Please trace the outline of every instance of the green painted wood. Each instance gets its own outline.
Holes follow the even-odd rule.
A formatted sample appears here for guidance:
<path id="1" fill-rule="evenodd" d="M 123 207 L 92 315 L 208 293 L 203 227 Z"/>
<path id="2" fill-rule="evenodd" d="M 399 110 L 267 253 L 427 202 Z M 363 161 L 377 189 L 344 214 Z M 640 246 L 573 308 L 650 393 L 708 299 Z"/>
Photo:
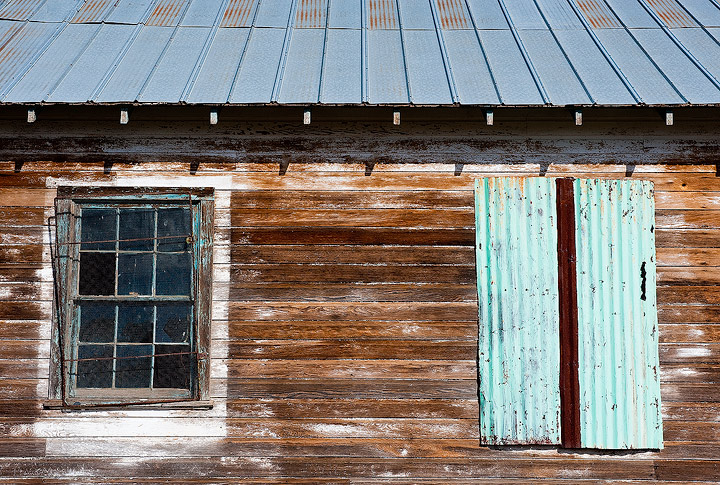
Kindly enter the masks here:
<path id="1" fill-rule="evenodd" d="M 479 295 L 479 372 L 481 441 L 487 444 L 512 444 L 525 443 L 558 444 L 560 440 L 559 343 L 558 279 L 555 180 L 543 178 L 484 178 L 476 181 L 475 190 L 477 287 Z"/>
<path id="2" fill-rule="evenodd" d="M 662 424 L 660 410 L 657 315 L 655 285 L 656 265 L 655 261 L 653 184 L 647 181 L 633 180 L 576 180 L 575 184 L 580 396 L 581 422 L 581 441 L 583 447 L 609 449 L 633 449 L 662 448 Z"/>

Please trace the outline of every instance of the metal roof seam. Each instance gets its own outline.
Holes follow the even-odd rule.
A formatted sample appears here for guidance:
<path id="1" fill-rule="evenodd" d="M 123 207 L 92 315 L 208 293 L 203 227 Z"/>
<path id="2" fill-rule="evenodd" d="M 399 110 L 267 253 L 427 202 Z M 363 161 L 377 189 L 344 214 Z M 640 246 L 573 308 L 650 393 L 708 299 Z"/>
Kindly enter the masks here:
<path id="1" fill-rule="evenodd" d="M 476 21 L 472 12 L 472 11 L 467 3 L 467 0 L 463 0 L 468 11 L 468 13 L 475 35 L 477 41 L 483 56 L 483 58 L 494 87 L 495 93 L 500 104 L 504 104 L 498 85 L 495 75 L 488 59 L 486 51 L 479 36 L 479 32 Z"/>
<path id="2" fill-rule="evenodd" d="M 592 104 L 596 104 L 596 100 L 595 100 L 570 59 L 565 49 L 559 41 L 545 14 L 537 0 L 532 0 L 546 25 L 555 42 L 562 53 L 566 61 L 570 67 Z"/>
<path id="3" fill-rule="evenodd" d="M 36 8 L 31 12 L 32 13 L 27 14 L 25 19 L 17 19 L 18 20 L 23 20 L 27 22 L 29 22 L 31 17 L 49 0 L 45 0 L 42 2 L 37 4 Z M 4 9 L 10 5 L 9 1 L 1 6 L 0 5 L 0 9 Z M 16 20 L 16 19 L 12 19 L 8 18 L 7 20 Z M 3 20 L 5 20 L 4 17 Z M 24 11 L 23 14 L 25 13 Z"/>
<path id="4" fill-rule="evenodd" d="M 238 62 L 238 65 L 235 73 L 226 99 L 226 103 L 229 103 L 233 92 L 235 88 L 240 71 L 241 67 L 243 64 L 247 50 L 254 32 L 256 28 L 255 24 L 262 0 L 257 0 L 251 23 L 250 23 L 248 36 L 243 47 L 243 51 Z"/>
<path id="5" fill-rule="evenodd" d="M 368 70 L 368 64 L 367 25 L 365 3 L 366 2 L 360 1 L 361 23 L 361 100 L 363 104 L 368 103 L 369 99 Z"/>
<path id="6" fill-rule="evenodd" d="M 187 2 L 179 15 L 177 24 L 173 27 L 173 31 L 171 35 L 151 70 L 140 89 L 136 95 L 136 101 L 140 100 L 162 60 L 169 49 L 179 29 L 183 19 L 189 7 L 191 2 Z"/>
<path id="7" fill-rule="evenodd" d="M 510 30 L 521 53 L 539 92 L 545 104 L 551 104 L 547 91 L 544 87 L 537 71 L 534 66 L 524 45 L 518 34 L 517 30 L 503 0 L 498 0 L 500 6 L 510 27 Z"/>
<path id="8" fill-rule="evenodd" d="M 437 37 L 441 53 L 446 75 L 450 89 L 451 97 L 453 103 L 458 103 L 459 101 L 456 84 L 452 71 L 452 67 L 450 64 L 444 39 L 441 26 L 439 22 L 439 17 L 435 0 L 429 0 Z"/>
<path id="9" fill-rule="evenodd" d="M 292 29 L 297 13 L 298 0 L 292 0 L 292 4 L 290 9 L 282 50 L 281 58 L 278 67 L 271 97 L 271 102 L 276 103 L 281 89 L 283 79 L 293 28 Z"/>
<path id="10" fill-rule="evenodd" d="M 321 101 L 323 83 L 326 65 L 325 59 L 327 50 L 328 35 L 329 23 L 330 7 L 332 0 L 327 0 L 325 16 L 324 38 L 323 43 L 323 50 L 321 58 L 320 75 L 318 82 L 317 99 L 319 101 Z"/>
<path id="11" fill-rule="evenodd" d="M 126 43 L 117 55 L 112 66 L 94 89 L 89 98 L 89 101 L 96 101 L 96 99 L 105 87 L 128 52 L 137 38 L 142 29 L 142 25 L 138 23 Z M 107 24 L 103 22 L 104 25 L 114 25 L 112 24 Z"/>
<path id="12" fill-rule="evenodd" d="M 656 62 L 650 55 L 627 26 L 626 22 L 622 20 L 613 7 L 604 0 L 601 0 L 606 4 L 608 8 L 616 17 L 627 33 L 647 58 L 678 95 L 684 102 L 690 104 L 690 103 L 687 97 L 681 93 L 677 87 L 669 78 L 665 72 L 660 68 Z"/>
<path id="13" fill-rule="evenodd" d="M 400 43 L 402 55 L 404 69 L 405 81 L 406 83 L 408 100 L 411 105 L 413 104 L 413 98 L 412 91 L 409 80 L 407 58 L 405 46 L 405 41 L 402 24 L 402 20 L 400 12 L 400 6 L 397 0 L 393 0 L 396 5 L 397 11 L 397 20 L 399 29 L 400 37 Z"/>
<path id="14" fill-rule="evenodd" d="M 220 20 L 230 0 L 223 0 L 223 1 L 214 20 L 213 25 L 194 67 L 192 72 L 180 97 L 180 102 L 186 102 L 194 86 L 194 84 L 204 64 L 210 49 L 215 39 L 220 24 Z"/>
<path id="15" fill-rule="evenodd" d="M 49 88 L 42 101 L 46 101 L 58 87 L 68 74 L 80 57 L 86 52 L 89 47 L 97 37 L 102 29 L 104 25 L 100 24 L 95 31 L 86 44 L 74 58 L 72 62 L 68 65 L 64 72 L 55 82 L 53 86 Z"/>
<path id="16" fill-rule="evenodd" d="M 643 7 L 654 19 L 665 33 L 702 73 L 720 90 L 720 81 L 711 74 L 705 67 L 684 45 L 667 26 L 652 8 L 648 6 L 645 0 L 637 0 Z"/>
<path id="17" fill-rule="evenodd" d="M 575 3 L 576 0 L 566 0 L 584 26 L 586 31 L 591 37 L 596 46 L 597 46 L 618 77 L 625 86 L 636 101 L 641 104 L 644 104 L 644 100 L 637 91 L 629 80 L 622 71 L 595 33 L 585 17 L 579 10 L 578 7 Z"/>

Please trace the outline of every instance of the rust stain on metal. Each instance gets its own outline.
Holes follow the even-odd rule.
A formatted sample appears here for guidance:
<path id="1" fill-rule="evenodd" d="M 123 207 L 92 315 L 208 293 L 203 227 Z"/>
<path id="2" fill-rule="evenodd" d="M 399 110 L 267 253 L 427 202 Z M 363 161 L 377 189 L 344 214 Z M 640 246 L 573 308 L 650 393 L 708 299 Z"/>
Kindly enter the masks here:
<path id="1" fill-rule="evenodd" d="M 175 25 L 178 18 L 187 0 L 161 0 L 156 6 L 146 23 L 149 26 L 170 26 Z"/>
<path id="2" fill-rule="evenodd" d="M 585 17 L 592 27 L 597 29 L 606 28 L 621 28 L 622 26 L 613 13 L 602 0 L 577 0 L 577 5 Z"/>
<path id="3" fill-rule="evenodd" d="M 28 49 L 32 49 L 38 36 L 37 31 L 29 28 L 22 28 L 28 25 L 23 23 L 8 30 L 0 39 L 0 80 L 4 79 L 8 72 L 12 72 L 24 56 Z M 24 39 L 29 39 L 29 42 L 23 42 Z"/>
<path id="4" fill-rule="evenodd" d="M 468 29 L 470 24 L 468 17 L 469 17 L 464 1 L 460 0 L 435 0 L 436 5 L 439 13 L 441 25 L 443 29 L 451 30 L 462 29 Z"/>
<path id="5" fill-rule="evenodd" d="M 116 4 L 118 0 L 90 0 L 84 4 L 71 21 L 71 23 L 89 23 L 102 21 L 107 8 L 111 4 Z"/>
<path id="6" fill-rule="evenodd" d="M 297 12 L 295 22 L 295 26 L 299 28 L 321 28 L 325 27 L 325 19 L 327 8 L 327 0 L 301 0 Z"/>
<path id="7" fill-rule="evenodd" d="M 697 27 L 698 25 L 686 11 L 674 0 L 646 0 L 649 6 L 667 26 L 672 28 L 691 27 Z"/>
<path id="8" fill-rule="evenodd" d="M 221 20 L 220 27 L 245 27 L 249 26 L 250 15 L 256 0 L 230 0 Z"/>
<path id="9" fill-rule="evenodd" d="M 45 2 L 42 0 L 15 0 L 17 1 L 12 1 L 0 9 L 0 19 L 4 19 L 25 20 L 39 7 Z"/>
<path id="10" fill-rule="evenodd" d="M 397 12 L 395 0 L 369 0 L 369 28 L 374 30 L 377 29 L 394 29 L 398 28 Z"/>

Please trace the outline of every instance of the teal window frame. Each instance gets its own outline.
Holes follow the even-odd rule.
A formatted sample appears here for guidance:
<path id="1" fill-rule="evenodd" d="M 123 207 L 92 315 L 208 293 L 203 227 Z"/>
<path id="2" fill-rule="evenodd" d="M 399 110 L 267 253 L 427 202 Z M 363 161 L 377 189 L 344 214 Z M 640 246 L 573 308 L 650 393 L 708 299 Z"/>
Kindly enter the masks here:
<path id="1" fill-rule="evenodd" d="M 159 404 L 189 401 L 209 402 L 209 361 L 212 288 L 212 258 L 214 191 L 207 188 L 59 187 L 55 203 L 55 241 L 53 259 L 55 306 L 50 368 L 49 398 L 64 407 L 81 407 L 141 404 Z M 189 237 L 191 261 L 190 291 L 187 296 L 167 296 L 155 294 L 154 287 L 150 295 L 119 295 L 116 290 L 110 295 L 81 295 L 79 289 L 82 210 L 95 209 L 146 208 L 161 209 L 186 207 L 190 209 L 192 233 Z M 115 387 L 115 366 L 118 361 L 113 353 L 113 387 L 77 387 L 78 350 L 80 343 L 79 304 L 88 302 L 104 302 L 110 304 L 144 303 L 155 308 L 161 305 L 182 302 L 192 305 L 191 331 L 188 339 L 189 367 L 189 387 L 184 388 Z M 153 330 L 152 342 L 145 345 L 160 345 Z M 117 243 L 110 254 L 123 254 Z M 157 245 L 153 243 L 153 249 L 147 254 L 158 255 Z M 153 256 L 153 276 L 155 272 L 157 256 Z M 115 350 L 118 344 L 117 335 L 113 344 Z"/>

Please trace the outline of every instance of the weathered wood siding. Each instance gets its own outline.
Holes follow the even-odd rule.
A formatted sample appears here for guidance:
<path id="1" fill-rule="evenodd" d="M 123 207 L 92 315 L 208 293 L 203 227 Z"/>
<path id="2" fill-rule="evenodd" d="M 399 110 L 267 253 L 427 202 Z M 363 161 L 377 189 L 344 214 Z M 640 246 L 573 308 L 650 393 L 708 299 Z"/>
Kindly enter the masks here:
<path id="1" fill-rule="evenodd" d="M 194 121 L 139 121 L 122 128 L 116 122 L 48 121 L 31 126 L 13 120 L 0 123 L 0 220 L 0 476 L 14 483 L 45 477 L 70 482 L 117 479 L 254 480 L 261 482 L 425 482 L 522 483 L 538 477 L 557 484 L 591 480 L 717 481 L 720 474 L 720 196 L 718 122 L 704 120 L 664 127 L 658 119 L 588 121 L 578 129 L 565 119 L 497 121 L 498 125 L 420 122 L 394 126 L 376 121 L 318 123 L 305 128 L 296 122 L 219 125 L 213 129 Z M 551 448 L 496 449 L 480 446 L 476 379 L 477 317 L 474 259 L 473 180 L 480 175 L 541 174 L 586 177 L 629 177 L 653 180 L 656 188 L 660 339 L 665 450 L 658 453 L 567 453 Z M 216 188 L 211 394 L 216 406 L 211 410 L 109 410 L 65 413 L 41 408 L 47 389 L 52 290 L 47 224 L 57 185 L 110 184 L 129 186 L 211 186 Z"/>

